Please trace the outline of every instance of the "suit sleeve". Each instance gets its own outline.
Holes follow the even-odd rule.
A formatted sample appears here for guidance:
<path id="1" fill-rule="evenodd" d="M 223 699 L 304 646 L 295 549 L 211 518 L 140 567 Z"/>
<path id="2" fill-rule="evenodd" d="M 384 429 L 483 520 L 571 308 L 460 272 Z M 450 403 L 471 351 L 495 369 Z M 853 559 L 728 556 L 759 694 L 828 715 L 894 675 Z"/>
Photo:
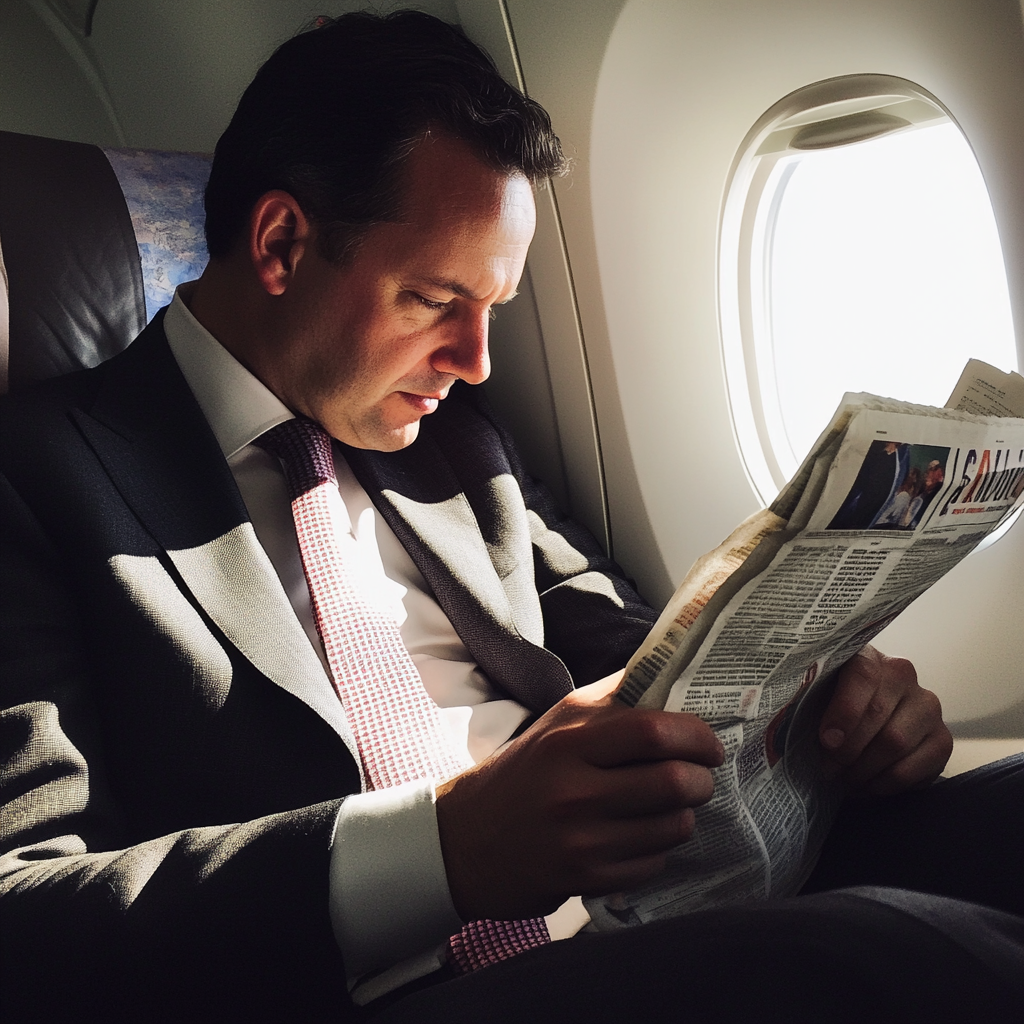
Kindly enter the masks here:
<path id="1" fill-rule="evenodd" d="M 81 597 L 64 574 L 58 550 L 4 478 L 0 477 L 0 596 L 3 711 L 0 715 L 0 888 L 3 977 L 0 993 L 5 1021 L 98 1020 L 291 1020 L 349 1013 L 341 961 L 331 931 L 326 894 L 331 839 L 340 799 L 266 815 L 252 820 L 185 829 L 139 841 L 128 810 L 115 799 L 105 774 L 105 682 L 97 677 L 79 612 Z"/>
<path id="2" fill-rule="evenodd" d="M 544 620 L 545 646 L 564 661 L 578 687 L 623 668 L 653 626 L 658 614 L 637 592 L 633 583 L 613 560 L 608 558 L 592 534 L 560 509 L 548 490 L 526 472 L 511 436 L 495 415 L 478 387 L 472 396 L 480 412 L 489 419 L 498 435 L 526 504 L 533 547 L 535 578 Z"/>

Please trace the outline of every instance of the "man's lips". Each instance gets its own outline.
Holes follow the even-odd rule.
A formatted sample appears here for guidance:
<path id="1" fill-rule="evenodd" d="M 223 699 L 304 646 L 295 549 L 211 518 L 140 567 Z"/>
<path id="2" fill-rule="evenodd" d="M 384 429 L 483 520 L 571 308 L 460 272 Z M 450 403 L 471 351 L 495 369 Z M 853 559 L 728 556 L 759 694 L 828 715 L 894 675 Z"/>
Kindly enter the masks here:
<path id="1" fill-rule="evenodd" d="M 446 395 L 446 393 L 437 393 L 430 395 L 423 395 L 407 392 L 398 392 L 405 401 L 421 414 L 429 414 L 434 412 L 437 408 L 440 402 Z"/>

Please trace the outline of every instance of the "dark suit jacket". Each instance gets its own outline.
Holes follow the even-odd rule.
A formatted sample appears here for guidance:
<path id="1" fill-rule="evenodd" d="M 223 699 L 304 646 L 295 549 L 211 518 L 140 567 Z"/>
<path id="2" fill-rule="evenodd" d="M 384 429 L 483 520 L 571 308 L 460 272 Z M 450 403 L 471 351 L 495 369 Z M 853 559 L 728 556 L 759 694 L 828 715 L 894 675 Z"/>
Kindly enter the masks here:
<path id="1" fill-rule="evenodd" d="M 0 413 L 2 600 L 0 759 L 3 1020 L 293 1020 L 352 1013 L 327 912 L 329 844 L 340 798 L 359 789 L 352 738 L 335 696 L 253 531 L 229 469 L 168 348 L 159 317 L 126 352 L 98 368 L 49 382 L 31 394 L 7 399 Z M 621 666 L 649 629 L 654 616 L 585 531 L 563 517 L 523 473 L 509 440 L 472 388 L 455 388 L 409 449 L 392 454 L 346 450 L 353 470 L 410 553 L 477 662 L 509 694 L 539 714 L 569 690 Z"/>

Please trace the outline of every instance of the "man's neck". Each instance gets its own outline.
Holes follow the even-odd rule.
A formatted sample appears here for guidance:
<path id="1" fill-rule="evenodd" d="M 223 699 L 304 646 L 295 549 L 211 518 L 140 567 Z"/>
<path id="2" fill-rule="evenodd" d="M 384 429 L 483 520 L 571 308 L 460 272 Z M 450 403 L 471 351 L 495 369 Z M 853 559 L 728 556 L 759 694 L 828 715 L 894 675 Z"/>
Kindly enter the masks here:
<path id="1" fill-rule="evenodd" d="M 254 363 L 249 350 L 261 343 L 266 330 L 267 318 L 263 309 L 266 297 L 260 293 L 234 256 L 222 259 L 212 259 L 202 275 L 188 291 L 182 294 L 182 298 L 194 318 L 244 366 L 252 372 Z"/>

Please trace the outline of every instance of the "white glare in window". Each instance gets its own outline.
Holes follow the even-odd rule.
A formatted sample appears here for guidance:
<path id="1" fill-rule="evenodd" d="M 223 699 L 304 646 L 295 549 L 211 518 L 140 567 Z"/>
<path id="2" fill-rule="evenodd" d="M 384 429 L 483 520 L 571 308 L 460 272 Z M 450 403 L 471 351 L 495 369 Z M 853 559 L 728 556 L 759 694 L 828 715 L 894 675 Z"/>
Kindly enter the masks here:
<path id="1" fill-rule="evenodd" d="M 1006 279 L 993 212 L 977 162 L 957 126 L 948 122 L 845 147 L 785 157 L 777 170 L 781 196 L 776 192 L 765 279 L 770 323 L 770 374 L 761 376 L 763 388 L 776 384 L 781 423 L 767 424 L 780 469 L 789 476 L 824 427 L 844 391 L 865 391 L 932 405 L 943 405 L 967 358 L 976 356 L 1005 370 L 1018 368 Z"/>

